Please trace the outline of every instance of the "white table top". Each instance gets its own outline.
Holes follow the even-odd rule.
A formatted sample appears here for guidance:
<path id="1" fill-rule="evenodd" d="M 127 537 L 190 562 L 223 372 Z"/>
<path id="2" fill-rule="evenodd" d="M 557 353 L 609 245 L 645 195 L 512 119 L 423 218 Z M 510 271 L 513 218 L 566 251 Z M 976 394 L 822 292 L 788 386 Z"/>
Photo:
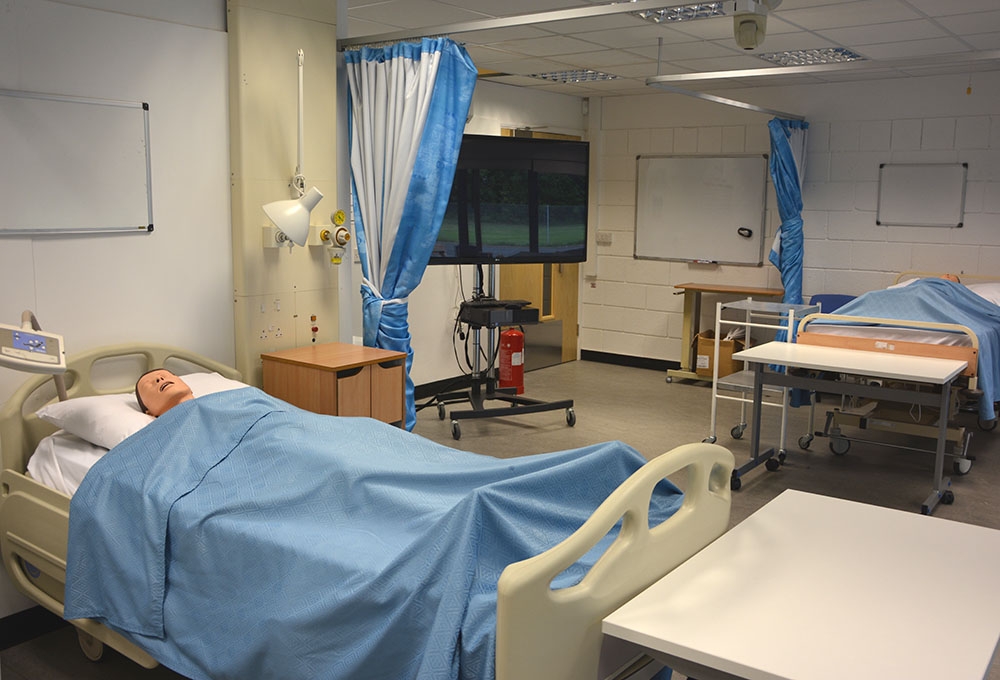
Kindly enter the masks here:
<path id="1" fill-rule="evenodd" d="M 789 489 L 603 620 L 603 633 L 751 680 L 878 680 L 920 678 L 983 679 L 1000 642 L 1000 531 L 896 510 L 795 491 Z"/>
<path id="2" fill-rule="evenodd" d="M 773 364 L 852 374 L 891 378 L 936 384 L 943 384 L 954 378 L 966 368 L 967 362 L 958 360 L 885 353 L 860 350 L 772 341 L 734 353 L 732 359 L 765 364 Z"/>

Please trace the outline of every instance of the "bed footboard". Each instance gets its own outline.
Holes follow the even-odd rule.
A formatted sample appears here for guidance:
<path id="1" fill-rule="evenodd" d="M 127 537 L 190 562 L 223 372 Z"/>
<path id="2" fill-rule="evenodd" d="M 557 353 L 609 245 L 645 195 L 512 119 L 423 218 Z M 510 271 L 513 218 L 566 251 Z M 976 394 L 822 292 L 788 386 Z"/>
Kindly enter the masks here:
<path id="1" fill-rule="evenodd" d="M 602 644 L 601 625 L 603 618 L 721 535 L 728 526 L 731 496 L 729 482 L 734 463 L 733 455 L 722 446 L 700 443 L 679 446 L 647 463 L 615 490 L 574 534 L 544 553 L 506 567 L 498 582 L 496 654 L 496 680 L 576 680 L 597 678 Z M 648 526 L 648 512 L 652 490 L 663 478 L 687 467 L 688 483 L 683 504 L 671 518 L 651 530 Z M 580 558 L 613 528 L 620 518 L 623 524 L 617 538 L 577 586 L 552 591 L 550 581 Z"/>

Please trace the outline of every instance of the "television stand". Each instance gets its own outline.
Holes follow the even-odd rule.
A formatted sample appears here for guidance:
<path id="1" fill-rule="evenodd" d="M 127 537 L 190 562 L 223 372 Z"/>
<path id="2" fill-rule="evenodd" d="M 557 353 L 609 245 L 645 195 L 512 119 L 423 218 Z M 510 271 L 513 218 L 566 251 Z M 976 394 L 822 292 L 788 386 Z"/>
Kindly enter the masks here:
<path id="1" fill-rule="evenodd" d="M 472 328 L 473 344 L 475 356 L 469 389 L 437 394 L 431 403 L 436 403 L 439 420 L 448 417 L 447 404 L 467 403 L 472 407 L 467 410 L 451 410 L 451 434 L 456 441 L 461 438 L 460 420 L 518 415 L 565 409 L 566 423 L 572 427 L 577 422 L 572 399 L 548 402 L 516 395 L 516 388 L 499 388 L 489 368 L 484 373 L 480 365 L 480 333 L 486 327 L 488 334 L 488 367 L 492 366 L 494 359 L 493 331 L 499 327 L 538 322 L 538 310 L 526 308 L 526 302 L 519 300 L 509 301 L 495 300 L 492 296 L 495 273 L 491 264 L 489 278 L 490 295 L 483 295 L 481 270 L 477 265 L 475 277 L 473 301 L 463 303 L 459 317 Z M 487 401 L 498 401 L 508 405 L 499 407 L 487 407 Z"/>

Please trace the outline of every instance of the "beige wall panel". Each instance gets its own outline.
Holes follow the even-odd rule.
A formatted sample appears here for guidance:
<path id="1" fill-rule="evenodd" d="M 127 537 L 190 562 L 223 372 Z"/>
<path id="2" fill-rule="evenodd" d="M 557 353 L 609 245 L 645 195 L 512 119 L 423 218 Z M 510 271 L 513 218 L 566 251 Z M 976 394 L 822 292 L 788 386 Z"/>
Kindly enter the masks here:
<path id="1" fill-rule="evenodd" d="M 313 344 L 320 344 L 338 341 L 338 296 L 336 287 L 318 290 L 300 291 L 295 292 L 295 348 Z M 310 247 L 310 250 L 326 251 L 322 248 Z M 319 328 L 317 332 L 311 332 L 313 327 Z M 326 264 L 329 268 L 334 269 L 334 265 Z M 313 316 L 317 317 L 315 321 L 311 320 Z"/>

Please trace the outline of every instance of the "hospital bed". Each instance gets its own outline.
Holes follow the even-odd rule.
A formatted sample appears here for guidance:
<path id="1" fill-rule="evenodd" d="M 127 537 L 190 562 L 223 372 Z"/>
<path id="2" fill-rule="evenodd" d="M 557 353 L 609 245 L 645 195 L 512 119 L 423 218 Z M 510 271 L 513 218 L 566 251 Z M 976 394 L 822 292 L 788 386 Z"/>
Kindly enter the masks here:
<path id="1" fill-rule="evenodd" d="M 510 565 L 502 572 L 497 589 L 495 673 L 498 680 L 609 678 L 636 661 L 607 648 L 602 655 L 601 619 L 722 534 L 728 525 L 730 501 L 729 481 L 733 457 L 724 447 L 699 443 L 677 447 L 644 465 L 608 496 L 588 520 L 566 539 L 539 555 Z M 38 482 L 26 473 L 28 461 L 39 442 L 57 428 L 36 417 L 34 411 L 54 398 L 47 375 L 29 379 L 5 404 L 0 414 L 3 469 L 0 478 L 0 548 L 4 565 L 17 589 L 55 614 L 63 616 L 70 497 Z M 241 377 L 234 369 L 185 350 L 165 346 L 135 344 L 96 349 L 72 357 L 66 364 L 69 399 L 131 391 L 135 375 L 153 367 L 166 367 L 181 375 L 191 366 L 233 379 Z M 82 649 L 88 657 L 97 660 L 106 644 L 147 669 L 159 662 L 129 638 L 91 619 L 74 619 Z M 687 470 L 687 487 L 682 504 L 671 518 L 650 529 L 647 518 L 654 486 L 681 469 Z M 557 591 L 549 587 L 553 580 L 615 528 L 621 520 L 620 533 L 578 584 Z M 104 367 L 121 361 L 138 363 L 130 378 L 111 387 L 99 377 Z M 215 593 L 205 592 L 205 601 L 211 600 Z"/>
<path id="2" fill-rule="evenodd" d="M 963 360 L 968 365 L 952 388 L 950 413 L 974 409 L 994 394 L 984 396 L 979 384 L 982 371 L 997 373 L 997 356 L 988 354 L 989 363 L 983 363 L 980 350 L 981 339 L 967 324 L 908 320 L 883 317 L 864 316 L 849 312 L 833 314 L 811 314 L 799 322 L 797 343 L 858 350 Z M 830 438 L 830 450 L 837 455 L 846 455 L 852 441 L 873 441 L 853 432 L 878 431 L 934 439 L 938 436 L 937 410 L 906 407 L 871 399 L 853 398 L 842 400 L 839 407 L 828 411 L 823 429 L 799 439 L 800 447 L 807 448 L 814 435 Z M 968 451 L 972 432 L 953 420 L 946 431 L 954 472 L 961 475 L 969 472 L 973 458 Z M 922 278 L 937 279 L 942 274 L 930 272 L 903 272 L 897 277 L 893 287 L 900 287 Z M 975 292 L 978 286 L 997 280 L 993 277 L 963 276 L 961 282 Z M 993 429 L 998 421 L 980 415 L 979 426 L 985 430 Z M 1000 333 L 1000 317 L 989 321 L 985 327 L 990 334 Z M 880 445 L 931 452 L 926 449 L 887 442 L 883 439 L 875 442 Z M 865 381 L 862 377 L 841 376 L 845 380 Z M 899 387 L 917 389 L 914 384 Z M 986 298 L 995 305 L 994 298 Z"/>

